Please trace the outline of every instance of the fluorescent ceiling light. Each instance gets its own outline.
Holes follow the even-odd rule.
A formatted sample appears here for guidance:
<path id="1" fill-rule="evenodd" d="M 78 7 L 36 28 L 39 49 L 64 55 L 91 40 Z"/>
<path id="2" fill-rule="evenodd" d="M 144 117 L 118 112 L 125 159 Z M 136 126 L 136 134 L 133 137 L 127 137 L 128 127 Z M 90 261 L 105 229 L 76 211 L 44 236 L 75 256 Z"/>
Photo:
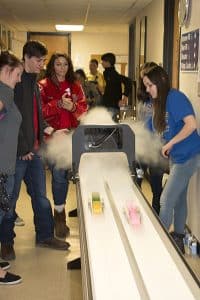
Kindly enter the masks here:
<path id="1" fill-rule="evenodd" d="M 56 30 L 59 31 L 69 31 L 67 32 L 74 31 L 83 31 L 84 27 L 83 25 L 55 25 Z"/>

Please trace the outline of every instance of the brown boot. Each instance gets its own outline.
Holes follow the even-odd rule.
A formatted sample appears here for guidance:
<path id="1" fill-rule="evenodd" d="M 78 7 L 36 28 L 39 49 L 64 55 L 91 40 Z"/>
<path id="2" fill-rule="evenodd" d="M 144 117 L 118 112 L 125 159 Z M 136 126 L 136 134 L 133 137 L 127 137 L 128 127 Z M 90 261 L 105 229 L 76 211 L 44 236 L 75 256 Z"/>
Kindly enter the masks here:
<path id="1" fill-rule="evenodd" d="M 65 209 L 61 212 L 60 213 L 54 209 L 54 217 L 55 231 L 55 235 L 60 238 L 65 238 L 69 235 L 70 231 L 69 227 L 66 224 L 66 218 Z"/>
<path id="2" fill-rule="evenodd" d="M 42 241 L 36 243 L 37 246 L 40 247 L 49 248 L 57 250 L 68 250 L 70 246 L 70 244 L 68 242 L 62 241 L 54 237 L 50 238 L 46 240 Z"/>
<path id="3" fill-rule="evenodd" d="M 2 259 L 10 261 L 8 260 L 14 260 L 16 256 L 15 257 L 15 253 L 14 248 L 12 244 L 5 244 L 1 243 L 1 255 Z"/>

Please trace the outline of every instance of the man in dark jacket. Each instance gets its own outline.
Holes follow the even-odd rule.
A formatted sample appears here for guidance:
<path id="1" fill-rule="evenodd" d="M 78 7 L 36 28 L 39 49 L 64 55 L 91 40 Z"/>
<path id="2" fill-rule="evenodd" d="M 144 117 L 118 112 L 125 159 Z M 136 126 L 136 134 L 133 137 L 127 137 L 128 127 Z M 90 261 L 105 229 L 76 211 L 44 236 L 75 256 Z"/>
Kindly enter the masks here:
<path id="1" fill-rule="evenodd" d="M 38 154 L 38 150 L 43 140 L 43 135 L 44 131 L 51 135 L 54 129 L 44 124 L 42 117 L 39 89 L 36 80 L 37 75 L 43 68 L 47 53 L 46 47 L 38 41 L 28 41 L 23 48 L 24 71 L 21 78 L 21 82 L 16 85 L 14 100 L 22 116 L 22 124 L 19 132 L 17 158 L 15 176 L 15 183 L 12 198 L 13 208 L 16 206 L 16 202 L 19 196 L 22 180 L 26 183 L 27 191 L 31 198 L 34 216 L 34 220 L 36 235 L 36 245 L 61 250 L 66 250 L 70 247 L 69 243 L 59 240 L 54 237 L 54 224 L 51 206 L 49 201 L 46 196 L 46 181 L 45 174 L 42 162 Z M 15 238 L 14 228 L 15 214 L 12 208 L 1 225 L 0 231 L 1 251 L 1 255 L 3 259 L 10 260 L 15 258 L 14 243 L 14 236 Z"/>
<path id="2" fill-rule="evenodd" d="M 105 83 L 106 83 L 102 102 L 103 106 L 107 107 L 109 111 L 111 111 L 115 116 L 115 114 L 119 113 L 119 109 L 120 107 L 128 104 L 128 96 L 130 95 L 132 88 L 132 84 L 130 79 L 129 78 L 118 73 L 115 68 L 116 56 L 112 53 L 106 53 L 101 56 L 102 64 L 105 70 L 103 74 L 104 76 Z M 122 86 L 124 86 L 124 91 L 122 91 Z"/>

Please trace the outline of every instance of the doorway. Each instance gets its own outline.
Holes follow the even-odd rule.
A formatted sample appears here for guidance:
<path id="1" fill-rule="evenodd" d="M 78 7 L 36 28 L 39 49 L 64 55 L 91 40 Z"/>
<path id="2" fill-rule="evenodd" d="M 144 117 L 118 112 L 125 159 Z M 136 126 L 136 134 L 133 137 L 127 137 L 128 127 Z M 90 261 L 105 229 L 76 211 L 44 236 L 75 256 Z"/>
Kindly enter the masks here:
<path id="1" fill-rule="evenodd" d="M 59 52 L 68 54 L 70 57 L 71 53 L 71 37 L 70 33 L 54 33 L 34 32 L 28 32 L 27 36 L 27 40 L 37 40 L 45 44 L 48 50 L 47 61 L 47 63 L 49 59 L 54 52 Z"/>

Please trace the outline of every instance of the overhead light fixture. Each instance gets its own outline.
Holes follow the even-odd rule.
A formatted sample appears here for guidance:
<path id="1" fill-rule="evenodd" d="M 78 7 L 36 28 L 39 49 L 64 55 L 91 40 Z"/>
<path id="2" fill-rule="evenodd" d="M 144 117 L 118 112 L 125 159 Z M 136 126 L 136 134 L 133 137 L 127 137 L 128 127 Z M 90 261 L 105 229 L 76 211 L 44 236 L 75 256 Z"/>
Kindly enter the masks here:
<path id="1" fill-rule="evenodd" d="M 56 30 L 59 31 L 65 31 L 69 32 L 74 31 L 83 31 L 84 27 L 84 25 L 55 25 Z"/>

